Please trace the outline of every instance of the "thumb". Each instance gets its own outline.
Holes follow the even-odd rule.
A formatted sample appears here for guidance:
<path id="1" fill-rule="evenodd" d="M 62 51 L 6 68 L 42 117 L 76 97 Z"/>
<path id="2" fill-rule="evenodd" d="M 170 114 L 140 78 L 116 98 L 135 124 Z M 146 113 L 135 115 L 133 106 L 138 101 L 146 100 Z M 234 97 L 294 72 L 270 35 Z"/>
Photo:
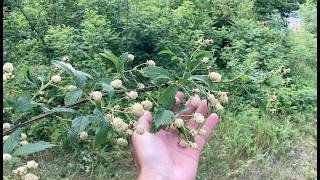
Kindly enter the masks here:
<path id="1" fill-rule="evenodd" d="M 144 127 L 145 130 L 149 131 L 151 126 L 152 116 L 152 115 L 149 111 L 145 111 L 143 115 L 138 119 L 138 124 Z"/>

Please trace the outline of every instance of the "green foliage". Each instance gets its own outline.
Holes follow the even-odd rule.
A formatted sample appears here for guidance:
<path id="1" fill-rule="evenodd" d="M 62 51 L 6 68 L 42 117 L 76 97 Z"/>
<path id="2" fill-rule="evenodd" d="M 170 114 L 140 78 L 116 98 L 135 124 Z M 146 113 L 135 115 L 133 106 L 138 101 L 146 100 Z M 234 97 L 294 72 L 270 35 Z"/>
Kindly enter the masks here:
<path id="1" fill-rule="evenodd" d="M 29 154 L 45 150 L 45 149 L 53 147 L 54 145 L 47 142 L 39 141 L 41 142 L 27 144 L 20 147 L 15 150 L 13 154 L 14 155 L 16 156 L 21 155 Z"/>

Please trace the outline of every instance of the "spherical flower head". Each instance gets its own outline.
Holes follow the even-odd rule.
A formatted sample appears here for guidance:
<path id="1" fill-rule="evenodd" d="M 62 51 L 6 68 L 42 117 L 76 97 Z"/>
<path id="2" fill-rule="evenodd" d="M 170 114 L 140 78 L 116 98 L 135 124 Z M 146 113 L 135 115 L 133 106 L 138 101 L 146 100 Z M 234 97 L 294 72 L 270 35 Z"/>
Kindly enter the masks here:
<path id="1" fill-rule="evenodd" d="M 20 146 L 21 144 L 22 146 L 28 144 L 28 141 L 24 140 L 20 142 Z"/>
<path id="2" fill-rule="evenodd" d="M 142 135 L 144 132 L 144 127 L 140 125 L 137 125 L 137 127 L 135 131 L 136 133 Z"/>
<path id="3" fill-rule="evenodd" d="M 194 117 L 195 122 L 201 124 L 205 122 L 205 120 L 204 116 L 200 113 L 196 113 L 198 112 L 194 113 L 193 117 Z"/>
<path id="4" fill-rule="evenodd" d="M 147 66 L 152 67 L 156 66 L 156 63 L 152 60 L 147 60 L 146 62 Z"/>
<path id="5" fill-rule="evenodd" d="M 117 117 L 116 117 L 114 118 L 113 118 L 112 122 L 113 126 L 117 129 L 121 128 L 123 121 L 121 118 Z"/>
<path id="6" fill-rule="evenodd" d="M 69 85 L 64 88 L 68 91 L 72 91 L 77 89 L 77 86 L 73 85 Z"/>
<path id="7" fill-rule="evenodd" d="M 208 57 L 204 57 L 201 62 L 205 64 L 208 64 L 209 60 L 209 58 Z"/>
<path id="8" fill-rule="evenodd" d="M 198 96 L 200 95 L 194 94 L 196 95 L 192 96 L 190 102 L 191 100 L 191 105 L 194 107 L 198 107 L 200 105 L 201 101 L 200 97 Z"/>
<path id="9" fill-rule="evenodd" d="M 13 173 L 18 174 L 16 175 L 22 176 L 26 174 L 27 172 L 27 167 L 26 166 L 23 166 L 19 167 L 15 170 L 13 170 Z"/>
<path id="10" fill-rule="evenodd" d="M 127 129 L 126 131 L 126 135 L 127 133 L 130 137 L 133 133 L 134 132 L 130 129 Z"/>
<path id="11" fill-rule="evenodd" d="M 135 57 L 134 56 L 133 54 L 128 54 L 128 61 L 131 62 L 133 61 Z"/>
<path id="12" fill-rule="evenodd" d="M 218 94 L 219 98 L 219 102 L 222 104 L 227 104 L 228 102 L 228 95 L 227 97 L 228 93 L 229 92 L 221 92 Z"/>
<path id="13" fill-rule="evenodd" d="M 139 83 L 137 86 L 138 89 L 144 89 L 145 87 L 145 85 L 143 83 Z"/>
<path id="14" fill-rule="evenodd" d="M 118 79 L 117 79 L 113 81 L 111 81 L 111 86 L 116 89 L 118 89 L 122 87 L 122 81 Z"/>
<path id="15" fill-rule="evenodd" d="M 218 99 L 214 99 L 210 101 L 210 103 L 213 107 L 217 104 L 221 104 L 220 103 Z"/>
<path id="16" fill-rule="evenodd" d="M 4 81 L 8 80 L 7 75 L 8 74 L 3 74 L 3 81 Z"/>
<path id="17" fill-rule="evenodd" d="M 215 101 L 213 100 L 216 99 L 214 95 L 212 94 L 208 94 L 207 98 L 209 102 Z"/>
<path id="18" fill-rule="evenodd" d="M 205 136 L 207 133 L 205 129 L 202 128 L 198 130 L 198 134 L 201 136 Z"/>
<path id="19" fill-rule="evenodd" d="M 89 94 L 92 100 L 93 99 L 95 101 L 100 101 L 101 100 L 103 95 L 102 94 L 100 91 L 94 91 Z"/>
<path id="20" fill-rule="evenodd" d="M 8 72 L 6 73 L 12 72 L 14 68 L 12 64 L 12 63 L 7 62 L 7 64 L 6 62 L 3 66 L 3 71 Z"/>
<path id="21" fill-rule="evenodd" d="M 196 94 L 199 94 L 200 92 L 200 90 L 196 88 L 197 89 L 195 89 L 192 91 Z"/>
<path id="22" fill-rule="evenodd" d="M 79 136 L 80 140 L 84 140 L 88 138 L 88 133 L 85 131 L 83 131 L 79 133 Z"/>
<path id="23" fill-rule="evenodd" d="M 141 105 L 144 107 L 142 108 L 148 111 L 152 109 L 153 105 L 153 103 L 151 101 L 147 100 L 143 101 L 142 100 Z"/>
<path id="24" fill-rule="evenodd" d="M 273 102 L 271 101 L 276 101 L 277 100 L 277 96 L 274 94 L 270 96 L 270 101 Z"/>
<path id="25" fill-rule="evenodd" d="M 222 76 L 218 73 L 214 72 L 210 72 L 208 75 L 208 79 L 214 82 L 221 82 L 221 78 Z"/>
<path id="26" fill-rule="evenodd" d="M 120 108 L 120 105 L 115 105 L 113 108 L 116 110 L 120 110 L 121 106 Z"/>
<path id="27" fill-rule="evenodd" d="M 190 144 L 188 143 L 189 142 L 183 139 L 181 139 L 179 143 L 179 145 L 180 147 L 185 148 L 190 147 Z"/>
<path id="28" fill-rule="evenodd" d="M 184 126 L 184 121 L 180 118 L 176 118 L 178 119 L 175 119 L 173 124 L 174 124 L 175 127 L 180 128 Z"/>
<path id="29" fill-rule="evenodd" d="M 10 136 L 9 135 L 5 135 L 4 137 L 3 135 L 3 142 L 7 141 Z"/>
<path id="30" fill-rule="evenodd" d="M 7 154 L 3 154 L 3 161 L 9 161 L 13 158 L 12 157 L 11 155 L 6 153 Z"/>
<path id="31" fill-rule="evenodd" d="M 69 61 L 69 57 L 67 56 L 63 56 L 61 59 L 62 60 L 60 61 L 67 62 Z"/>
<path id="32" fill-rule="evenodd" d="M 136 99 L 138 97 L 138 93 L 135 91 L 131 91 L 128 93 L 127 91 L 126 94 L 128 99 Z"/>
<path id="33" fill-rule="evenodd" d="M 33 160 L 29 161 L 27 163 L 27 168 L 30 169 L 34 169 L 38 168 L 38 163 L 37 163 Z"/>
<path id="34" fill-rule="evenodd" d="M 122 138 L 118 138 L 116 141 L 116 144 L 122 146 L 127 146 L 128 144 L 127 140 Z"/>
<path id="35" fill-rule="evenodd" d="M 131 106 L 131 110 L 134 115 L 138 117 L 142 116 L 143 115 L 145 110 L 144 110 L 143 106 L 139 103 L 135 103 Z"/>
<path id="36" fill-rule="evenodd" d="M 10 123 L 4 123 L 3 126 L 3 130 L 7 130 L 10 129 L 11 126 Z"/>
<path id="37" fill-rule="evenodd" d="M 31 173 L 29 173 L 21 177 L 22 180 L 39 180 L 39 177 Z"/>
<path id="38" fill-rule="evenodd" d="M 197 143 L 193 142 L 190 144 L 190 145 L 192 149 L 197 149 Z"/>
<path id="39" fill-rule="evenodd" d="M 219 103 L 216 103 L 214 106 L 214 108 L 218 111 L 224 111 L 224 107 Z"/>
<path id="40" fill-rule="evenodd" d="M 61 82 L 61 77 L 59 75 L 55 75 L 51 77 L 51 81 L 56 84 L 60 82 Z"/>
<path id="41" fill-rule="evenodd" d="M 123 122 L 122 122 L 118 124 L 117 125 L 116 131 L 117 130 L 119 132 L 123 132 L 127 130 L 129 125 L 127 123 Z"/>
<path id="42" fill-rule="evenodd" d="M 22 133 L 21 136 L 21 140 L 26 140 L 27 139 L 27 135 L 24 133 Z"/>

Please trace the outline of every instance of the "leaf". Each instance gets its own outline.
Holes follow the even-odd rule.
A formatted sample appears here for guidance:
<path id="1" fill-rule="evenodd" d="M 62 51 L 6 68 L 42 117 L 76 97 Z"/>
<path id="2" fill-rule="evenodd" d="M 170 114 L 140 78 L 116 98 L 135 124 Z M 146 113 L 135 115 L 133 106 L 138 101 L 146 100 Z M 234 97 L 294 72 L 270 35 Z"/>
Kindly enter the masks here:
<path id="1" fill-rule="evenodd" d="M 90 118 L 93 116 L 89 115 L 86 115 L 88 116 L 79 116 L 75 117 L 72 121 L 71 128 L 75 133 L 79 133 L 85 130 L 89 124 L 90 122 Z"/>
<path id="2" fill-rule="evenodd" d="M 75 110 L 70 108 L 56 107 L 54 108 L 53 108 L 49 111 L 52 112 L 65 112 L 74 113 L 77 111 Z"/>
<path id="3" fill-rule="evenodd" d="M 212 53 L 208 51 L 200 51 L 196 53 L 193 58 L 196 59 L 201 59 L 205 57 L 209 57 L 207 58 L 212 59 L 213 57 Z"/>
<path id="4" fill-rule="evenodd" d="M 64 99 L 64 103 L 67 104 L 71 104 L 77 102 L 81 97 L 83 93 L 83 91 L 79 89 L 74 90 L 67 93 Z"/>
<path id="5" fill-rule="evenodd" d="M 270 85 L 271 87 L 275 87 L 281 84 L 282 82 L 282 78 L 279 76 L 273 76 L 269 78 L 266 80 L 266 83 Z"/>
<path id="6" fill-rule="evenodd" d="M 148 67 L 144 68 L 142 72 L 144 73 L 142 74 L 156 81 L 160 80 L 164 80 L 166 82 L 170 80 L 173 80 L 174 78 L 171 73 L 161 67 L 157 67 L 158 66 L 154 67 Z"/>
<path id="7" fill-rule="evenodd" d="M 121 67 L 120 69 L 120 65 L 118 57 L 111 52 L 110 50 L 104 50 L 104 53 L 100 53 L 100 55 L 104 57 L 108 60 L 112 62 L 114 64 L 117 71 L 119 74 Z"/>
<path id="8" fill-rule="evenodd" d="M 207 77 L 206 75 L 193 75 L 195 76 L 191 76 L 190 79 L 192 79 L 200 81 L 207 85 L 209 87 L 211 87 L 213 84 Z"/>
<path id="9" fill-rule="evenodd" d="M 168 54 L 174 56 L 176 55 L 170 50 L 163 50 L 159 52 L 158 55 L 164 54 Z"/>
<path id="10" fill-rule="evenodd" d="M 69 74 L 73 76 L 74 76 L 74 72 L 76 71 L 70 64 L 59 61 L 53 60 L 52 63 L 53 64 L 58 67 L 62 68 Z"/>
<path id="11" fill-rule="evenodd" d="M 158 129 L 164 126 L 169 124 L 171 121 L 174 114 L 172 111 L 168 110 L 159 109 L 155 114 L 154 116 L 154 120 L 152 121 L 155 128 Z"/>
<path id="12" fill-rule="evenodd" d="M 18 148 L 14 151 L 13 155 L 18 156 L 16 155 L 29 154 L 45 150 L 45 149 L 50 148 L 56 145 L 50 144 L 49 142 L 39 141 L 41 142 L 27 144 L 22 146 Z"/>
<path id="13" fill-rule="evenodd" d="M 161 107 L 165 109 L 170 110 L 172 109 L 175 103 L 175 95 L 178 90 L 178 87 L 175 85 L 171 85 L 165 89 L 161 94 L 158 99 L 158 103 Z"/>
<path id="14" fill-rule="evenodd" d="M 96 127 L 95 138 L 94 143 L 95 147 L 99 147 L 106 142 L 108 130 L 108 126 L 104 119 L 104 117 L 99 116 L 95 116 L 97 117 L 98 125 L 97 129 Z"/>
<path id="15" fill-rule="evenodd" d="M 111 98 L 114 94 L 114 88 L 110 85 L 102 82 L 100 83 L 103 89 L 103 91 L 105 91 Z"/>
<path id="16" fill-rule="evenodd" d="M 7 140 L 3 146 L 3 153 L 6 153 L 11 154 L 14 148 L 19 144 L 20 140 L 21 133 L 21 129 L 17 129 L 17 130 L 10 134 L 9 138 Z"/>
<path id="17" fill-rule="evenodd" d="M 14 98 L 14 97 L 7 95 L 9 96 L 4 96 L 5 100 L 9 107 L 13 108 L 14 110 L 16 107 L 16 102 Z"/>
<path id="18" fill-rule="evenodd" d="M 15 108 L 16 111 L 19 112 L 26 112 L 30 110 L 34 107 L 38 105 L 36 104 L 31 102 L 31 96 L 29 94 L 25 94 L 23 95 L 18 97 L 16 101 Z"/>
<path id="19" fill-rule="evenodd" d="M 183 104 L 179 104 L 181 105 L 176 109 L 175 113 L 179 114 L 179 113 L 187 111 L 191 108 Z"/>

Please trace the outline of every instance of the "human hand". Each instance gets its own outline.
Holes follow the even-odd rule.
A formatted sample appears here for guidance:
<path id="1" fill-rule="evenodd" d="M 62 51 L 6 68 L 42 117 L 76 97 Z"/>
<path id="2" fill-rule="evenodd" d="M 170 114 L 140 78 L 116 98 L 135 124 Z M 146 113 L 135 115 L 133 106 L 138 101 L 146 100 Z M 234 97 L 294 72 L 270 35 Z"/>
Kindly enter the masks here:
<path id="1" fill-rule="evenodd" d="M 138 173 L 138 179 L 142 180 L 147 179 L 151 179 L 155 180 L 160 179 L 171 180 L 187 180 L 196 179 L 198 163 L 200 154 L 212 131 L 218 121 L 218 116 L 214 113 L 210 114 L 203 126 L 207 133 L 205 136 L 195 135 L 195 141 L 198 147 L 195 149 L 187 148 L 183 148 L 178 145 L 181 139 L 176 130 L 170 129 L 168 131 L 162 130 L 154 134 L 149 132 L 151 126 L 152 114 L 147 111 L 139 118 L 138 123 L 144 127 L 145 131 L 143 135 L 133 133 L 132 138 L 132 151 Z M 205 116 L 208 108 L 206 100 L 202 100 L 198 108 L 192 108 L 190 101 L 189 99 L 185 105 L 191 108 L 187 111 L 182 113 L 179 115 L 190 115 L 196 112 L 200 113 Z M 187 126 L 194 129 L 199 125 L 191 121 L 186 123 Z M 178 92 L 175 96 L 182 101 L 185 95 L 181 92 Z M 180 103 L 176 103 L 175 108 L 179 107 Z M 181 117 L 183 119 L 187 119 L 182 116 Z"/>

